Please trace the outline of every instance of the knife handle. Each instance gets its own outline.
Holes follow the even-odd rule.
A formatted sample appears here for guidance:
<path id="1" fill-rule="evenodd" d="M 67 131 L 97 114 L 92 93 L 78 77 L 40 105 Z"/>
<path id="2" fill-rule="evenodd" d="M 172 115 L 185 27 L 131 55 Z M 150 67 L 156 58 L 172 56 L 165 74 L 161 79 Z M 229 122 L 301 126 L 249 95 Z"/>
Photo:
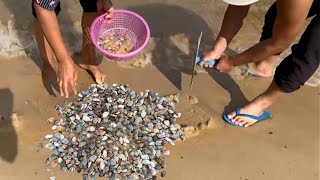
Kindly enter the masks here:
<path id="1" fill-rule="evenodd" d="M 218 60 L 214 60 L 212 61 L 208 61 L 204 63 L 209 66 L 213 66 L 216 65 L 216 64 Z M 201 62 L 202 58 L 203 57 L 197 56 L 196 59 L 196 64 L 199 64 Z"/>

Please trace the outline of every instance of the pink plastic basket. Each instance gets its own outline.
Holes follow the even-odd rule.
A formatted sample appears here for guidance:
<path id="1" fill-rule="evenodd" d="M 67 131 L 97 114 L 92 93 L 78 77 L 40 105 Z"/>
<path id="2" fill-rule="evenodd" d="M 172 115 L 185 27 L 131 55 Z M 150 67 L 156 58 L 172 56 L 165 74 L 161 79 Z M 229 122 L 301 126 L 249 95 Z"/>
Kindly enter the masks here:
<path id="1" fill-rule="evenodd" d="M 108 20 L 104 17 L 108 14 L 103 14 L 95 19 L 91 26 L 91 30 L 90 34 L 93 42 L 97 49 L 107 57 L 111 59 L 120 61 L 123 60 L 128 60 L 136 55 L 144 49 L 148 43 L 150 38 L 150 30 L 148 25 L 146 21 L 142 17 L 135 13 L 127 10 L 115 10 L 115 16 L 110 20 Z M 129 53 L 121 54 L 117 54 L 110 52 L 99 46 L 97 42 L 100 37 L 104 37 L 112 33 L 116 33 L 120 35 L 126 34 L 130 39 L 133 46 Z"/>

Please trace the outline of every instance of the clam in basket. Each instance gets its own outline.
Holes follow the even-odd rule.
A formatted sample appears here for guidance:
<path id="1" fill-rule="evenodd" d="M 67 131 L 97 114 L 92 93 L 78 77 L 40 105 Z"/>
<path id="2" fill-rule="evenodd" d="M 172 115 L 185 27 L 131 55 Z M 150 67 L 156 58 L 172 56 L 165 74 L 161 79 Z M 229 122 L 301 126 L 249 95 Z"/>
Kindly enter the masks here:
<path id="1" fill-rule="evenodd" d="M 115 10 L 115 14 L 113 18 L 109 20 L 105 18 L 107 14 L 103 14 L 95 19 L 91 26 L 90 33 L 91 39 L 96 47 L 102 54 L 111 59 L 119 61 L 131 59 L 138 54 L 145 48 L 149 41 L 150 37 L 150 31 L 149 27 L 147 23 L 141 16 L 134 12 L 126 10 Z M 115 52 L 115 50 L 110 47 L 112 46 L 107 47 L 102 43 L 108 43 L 106 42 L 114 39 L 115 38 L 120 38 L 119 42 L 115 42 L 117 47 L 115 48 L 120 48 L 121 45 L 126 44 L 125 50 L 123 53 Z"/>

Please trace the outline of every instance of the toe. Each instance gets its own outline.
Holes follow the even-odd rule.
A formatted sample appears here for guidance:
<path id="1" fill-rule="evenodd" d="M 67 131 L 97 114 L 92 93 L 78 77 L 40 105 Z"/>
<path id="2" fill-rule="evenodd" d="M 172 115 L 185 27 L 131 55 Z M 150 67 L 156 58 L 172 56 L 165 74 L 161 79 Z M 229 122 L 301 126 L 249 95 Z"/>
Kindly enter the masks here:
<path id="1" fill-rule="evenodd" d="M 256 122 L 254 121 L 249 121 L 245 123 L 244 126 L 247 127 L 248 127 L 254 124 Z"/>
<path id="2" fill-rule="evenodd" d="M 240 118 L 236 116 L 236 117 L 233 118 L 232 121 L 238 124 L 240 120 Z"/>
<path id="3" fill-rule="evenodd" d="M 103 83 L 103 79 L 100 77 L 96 77 L 96 83 L 98 84 L 102 84 Z"/>
<path id="4" fill-rule="evenodd" d="M 237 121 L 235 123 L 240 126 L 242 126 L 244 122 L 244 121 L 239 118 L 238 120 L 237 118 Z"/>
<path id="5" fill-rule="evenodd" d="M 236 115 L 236 112 L 231 112 L 233 113 L 228 114 L 228 118 L 232 120 Z"/>
<path id="6" fill-rule="evenodd" d="M 246 122 L 243 120 L 239 120 L 238 123 L 238 125 L 243 126 Z"/>
<path id="7" fill-rule="evenodd" d="M 106 75 L 104 73 L 102 76 L 102 81 L 103 83 L 106 82 Z"/>
<path id="8" fill-rule="evenodd" d="M 105 74 L 100 74 L 96 76 L 96 82 L 99 84 L 101 84 L 105 82 L 106 76 Z"/>
<path id="9" fill-rule="evenodd" d="M 251 123 L 247 122 L 243 124 L 244 127 L 248 127 L 252 125 Z"/>

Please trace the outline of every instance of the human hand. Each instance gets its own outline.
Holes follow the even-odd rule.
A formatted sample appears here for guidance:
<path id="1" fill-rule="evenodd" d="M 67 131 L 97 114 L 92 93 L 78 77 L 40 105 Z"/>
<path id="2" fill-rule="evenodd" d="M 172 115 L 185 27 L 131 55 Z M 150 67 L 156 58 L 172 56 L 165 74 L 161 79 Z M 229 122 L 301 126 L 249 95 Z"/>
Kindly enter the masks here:
<path id="1" fill-rule="evenodd" d="M 201 60 L 200 64 L 198 64 L 202 67 L 208 67 L 213 68 L 214 66 L 214 65 L 209 65 L 205 62 L 218 61 L 221 56 L 221 53 L 216 52 L 218 51 L 213 50 L 207 53 L 205 53 L 205 55 Z M 217 62 L 215 64 L 216 66 Z"/>
<path id="2" fill-rule="evenodd" d="M 227 44 L 224 38 L 218 38 L 215 43 L 213 50 L 205 54 L 205 55 L 202 59 L 200 63 L 200 66 L 203 67 L 211 67 L 211 68 L 214 66 L 209 66 L 204 63 L 208 61 L 213 61 L 217 60 L 221 57 L 227 46 Z"/>
<path id="3" fill-rule="evenodd" d="M 69 96 L 69 92 L 68 87 L 71 86 L 71 88 L 74 94 L 76 95 L 77 93 L 76 89 L 77 73 L 75 66 L 75 65 L 71 59 L 67 59 L 63 61 L 61 61 L 59 62 L 58 67 L 58 82 L 60 94 L 61 96 L 65 96 L 65 98 L 68 98 Z"/>
<path id="4" fill-rule="evenodd" d="M 233 62 L 234 61 L 231 56 L 221 56 L 221 58 L 220 58 L 218 63 L 214 68 L 219 71 L 222 72 L 227 73 L 231 71 L 234 67 Z"/>
<path id="5" fill-rule="evenodd" d="M 107 12 L 109 14 L 105 17 L 108 19 L 112 19 L 114 17 L 115 9 L 113 7 L 112 1 L 110 0 L 97 0 L 96 6 L 97 4 L 97 9 L 98 13 L 103 13 Z"/>

